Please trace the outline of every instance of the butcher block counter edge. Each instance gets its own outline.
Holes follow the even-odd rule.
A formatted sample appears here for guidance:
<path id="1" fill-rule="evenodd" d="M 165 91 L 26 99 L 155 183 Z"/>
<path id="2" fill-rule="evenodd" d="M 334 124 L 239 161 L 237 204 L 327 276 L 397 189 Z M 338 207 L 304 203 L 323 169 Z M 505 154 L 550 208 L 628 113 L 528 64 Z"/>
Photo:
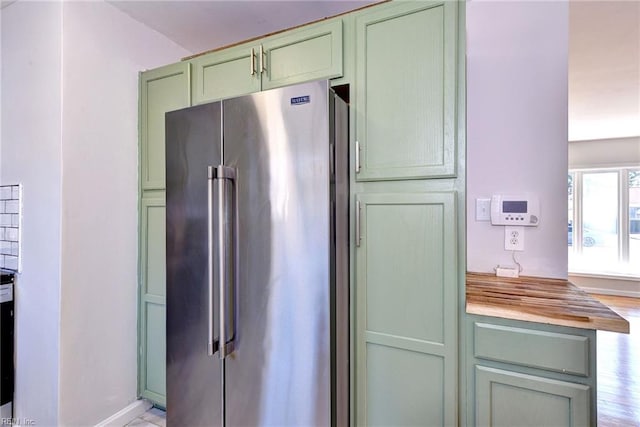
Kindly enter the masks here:
<path id="1" fill-rule="evenodd" d="M 518 278 L 506 278 L 487 273 L 468 272 L 466 276 L 466 313 L 472 314 L 555 325 L 614 332 L 629 333 L 629 322 L 608 307 L 579 288 L 566 280 L 523 276 Z"/>

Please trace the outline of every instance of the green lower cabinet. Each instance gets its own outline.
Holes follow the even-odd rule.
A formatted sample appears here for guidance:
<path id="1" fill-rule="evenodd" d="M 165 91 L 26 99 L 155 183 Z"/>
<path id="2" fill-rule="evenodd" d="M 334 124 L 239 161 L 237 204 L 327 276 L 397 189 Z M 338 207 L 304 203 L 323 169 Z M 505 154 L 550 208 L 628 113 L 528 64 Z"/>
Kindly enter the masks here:
<path id="1" fill-rule="evenodd" d="M 565 426 L 569 427 L 590 426 L 590 387 L 588 386 L 505 370 L 476 366 L 475 372 L 476 380 L 476 421 L 478 426 L 507 427 L 518 426 L 522 427 Z"/>
<path id="2" fill-rule="evenodd" d="M 141 242 L 140 254 L 141 258 L 140 273 L 141 279 L 140 302 L 139 390 L 142 396 L 161 406 L 166 406 L 166 278 L 165 273 L 166 241 L 165 232 L 166 226 L 165 201 L 164 196 L 149 198 L 143 198 L 141 202 L 141 233 L 144 238 Z"/>
<path id="3" fill-rule="evenodd" d="M 357 194 L 356 205 L 360 205 L 360 240 L 356 252 L 356 425 L 413 426 L 434 426 L 455 425 L 457 421 L 457 303 L 456 192 L 437 193 L 409 193 Z"/>
<path id="4" fill-rule="evenodd" d="M 467 425 L 499 427 L 530 427 L 559 426 L 574 427 L 595 426 L 597 421 L 596 352 L 596 335 L 594 330 L 573 328 L 481 316 L 467 316 Z"/>

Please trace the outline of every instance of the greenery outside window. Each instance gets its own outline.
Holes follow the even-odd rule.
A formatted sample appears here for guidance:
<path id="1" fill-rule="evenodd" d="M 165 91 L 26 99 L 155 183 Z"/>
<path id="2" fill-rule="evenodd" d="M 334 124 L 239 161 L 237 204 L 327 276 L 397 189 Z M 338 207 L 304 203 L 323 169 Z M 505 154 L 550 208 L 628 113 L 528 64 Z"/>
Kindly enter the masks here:
<path id="1" fill-rule="evenodd" d="M 569 171 L 568 180 L 568 234 L 569 268 L 570 273 L 586 273 L 630 277 L 640 277 L 640 168 L 608 168 L 606 169 L 578 169 Z"/>

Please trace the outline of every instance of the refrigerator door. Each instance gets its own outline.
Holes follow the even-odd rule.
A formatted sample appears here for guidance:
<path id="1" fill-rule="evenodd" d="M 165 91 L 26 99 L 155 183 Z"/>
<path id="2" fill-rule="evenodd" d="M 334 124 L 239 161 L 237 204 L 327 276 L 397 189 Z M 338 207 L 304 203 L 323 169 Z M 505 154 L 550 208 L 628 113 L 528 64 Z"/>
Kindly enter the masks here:
<path id="1" fill-rule="evenodd" d="M 225 359 L 226 407 L 226 426 L 327 426 L 331 424 L 330 261 L 330 157 L 328 82 L 314 82 L 223 101 L 225 165 L 236 169 L 238 233 L 234 352 Z"/>
<path id="2" fill-rule="evenodd" d="M 166 180 L 167 328 L 167 424 L 177 426 L 222 426 L 222 360 L 208 348 L 211 334 L 217 336 L 217 324 L 209 326 L 217 314 L 216 306 L 210 303 L 210 278 L 214 276 L 212 269 L 215 257 L 209 237 L 209 227 L 215 228 L 209 212 L 209 192 L 212 186 L 208 177 L 208 167 L 221 164 L 221 103 L 213 103 L 168 113 L 166 117 Z M 212 194 L 211 201 L 216 201 Z"/>

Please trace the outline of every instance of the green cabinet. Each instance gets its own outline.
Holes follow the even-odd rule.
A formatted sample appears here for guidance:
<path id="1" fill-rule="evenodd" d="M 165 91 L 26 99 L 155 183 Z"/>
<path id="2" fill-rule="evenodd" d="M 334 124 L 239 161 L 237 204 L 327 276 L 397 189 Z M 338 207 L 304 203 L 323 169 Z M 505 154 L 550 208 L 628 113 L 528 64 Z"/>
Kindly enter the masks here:
<path id="1" fill-rule="evenodd" d="M 142 190 L 157 190 L 165 188 L 165 137 L 164 116 L 167 111 L 175 110 L 190 105 L 190 93 L 189 89 L 190 75 L 190 63 L 178 63 L 141 73 L 139 81 L 140 99 L 139 123 L 140 129 L 140 184 Z"/>
<path id="2" fill-rule="evenodd" d="M 397 2 L 374 9 L 356 19 L 357 63 L 356 99 L 357 103 L 356 138 L 358 142 L 358 180 L 380 180 L 455 177 L 456 166 L 457 38 L 457 2 Z"/>
<path id="3" fill-rule="evenodd" d="M 166 304 L 165 290 L 166 286 L 165 273 L 165 132 L 164 114 L 169 111 L 190 106 L 190 63 L 179 63 L 140 73 L 140 172 L 139 285 L 139 363 L 138 380 L 139 394 L 155 403 L 162 406 L 166 405 L 165 372 L 165 360 L 166 338 L 165 326 Z"/>
<path id="4" fill-rule="evenodd" d="M 463 84 L 458 66 L 458 2 L 408 1 L 386 3 L 359 11 L 353 21 L 355 68 L 352 100 L 354 135 L 351 147 L 355 172 L 352 176 L 354 199 L 354 249 L 355 337 L 355 370 L 354 381 L 355 425 L 414 426 L 449 426 L 458 424 L 458 313 L 461 279 L 464 269 L 464 167 L 458 151 L 465 152 L 458 111 L 464 111 Z"/>
<path id="5" fill-rule="evenodd" d="M 360 211 L 360 221 L 356 239 L 356 285 L 357 329 L 356 333 L 357 425 L 452 425 L 456 423 L 457 321 L 457 293 L 456 194 L 452 192 L 432 193 L 406 193 L 358 194 L 357 201 Z"/>
<path id="6" fill-rule="evenodd" d="M 194 72 L 193 93 L 195 104 L 231 97 L 312 80 L 338 77 L 342 75 L 343 53 L 342 20 L 337 19 L 327 22 L 308 26 L 263 39 L 255 43 L 249 43 L 200 56 L 191 60 Z"/>
<path id="7" fill-rule="evenodd" d="M 581 426 L 595 426 L 597 421 L 596 378 L 596 331 L 481 316 L 468 316 L 467 327 L 467 346 L 468 350 L 467 379 L 468 406 L 467 424 L 481 426 L 520 426 L 525 427 L 558 426 L 576 427 Z"/>
<path id="8" fill-rule="evenodd" d="M 477 366 L 475 370 L 476 380 L 476 426 L 509 427 L 513 426 L 528 427 L 559 426 L 576 427 L 590 426 L 590 386 L 557 380 L 505 370 Z"/>

